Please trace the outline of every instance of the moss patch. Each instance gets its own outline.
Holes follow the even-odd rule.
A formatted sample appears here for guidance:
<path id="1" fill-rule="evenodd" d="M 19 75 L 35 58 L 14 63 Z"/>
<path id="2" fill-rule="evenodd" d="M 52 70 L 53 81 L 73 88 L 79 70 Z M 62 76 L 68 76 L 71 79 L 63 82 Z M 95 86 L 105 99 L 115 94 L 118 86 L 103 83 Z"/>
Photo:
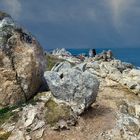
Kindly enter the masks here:
<path id="1" fill-rule="evenodd" d="M 66 120 L 70 119 L 71 113 L 70 107 L 69 107 L 66 105 L 61 103 L 61 104 L 56 103 L 53 99 L 51 99 L 45 104 L 46 110 L 45 114 L 47 123 L 48 123 L 52 126 L 56 125 L 54 124 L 56 123 L 60 120 L 62 120 L 60 119 Z"/>
<path id="2" fill-rule="evenodd" d="M 7 140 L 8 138 L 11 134 L 11 132 L 7 132 L 0 128 L 0 140 Z"/>
<path id="3" fill-rule="evenodd" d="M 57 57 L 50 54 L 46 54 L 47 66 L 46 70 L 49 71 L 52 69 L 55 64 L 66 61 L 67 60 L 57 58 Z M 75 64 L 70 62 L 69 63 L 73 66 L 75 66 Z"/>
<path id="4" fill-rule="evenodd" d="M 0 109 L 0 126 L 4 123 L 11 120 L 12 121 L 16 122 L 17 121 L 19 117 L 17 112 L 13 112 L 13 110 L 18 109 L 16 108 L 22 109 L 20 107 L 22 106 L 20 105 L 15 105 L 15 106 L 3 108 L 4 109 Z"/>

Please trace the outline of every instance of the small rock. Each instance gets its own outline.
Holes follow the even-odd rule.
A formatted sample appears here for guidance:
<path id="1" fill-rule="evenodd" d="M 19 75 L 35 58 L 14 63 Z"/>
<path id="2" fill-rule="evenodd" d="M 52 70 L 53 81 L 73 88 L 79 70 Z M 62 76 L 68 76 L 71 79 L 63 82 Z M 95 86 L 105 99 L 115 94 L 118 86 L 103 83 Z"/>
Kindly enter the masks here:
<path id="1" fill-rule="evenodd" d="M 17 129 L 18 130 L 13 131 L 9 138 L 7 139 L 10 140 L 25 140 L 24 134 L 25 133 L 21 131 Z"/>
<path id="2" fill-rule="evenodd" d="M 135 114 L 138 119 L 140 116 L 140 105 L 135 105 Z"/>
<path id="3" fill-rule="evenodd" d="M 59 120 L 57 124 L 56 123 L 55 127 L 52 128 L 55 130 L 69 130 L 70 129 L 66 121 L 62 120 Z"/>
<path id="4" fill-rule="evenodd" d="M 32 106 L 28 106 L 27 108 L 24 108 L 23 114 L 22 119 L 23 117 L 24 126 L 26 127 L 30 126 L 33 122 L 33 120 L 34 120 L 37 113 L 38 112 L 36 108 Z"/>
<path id="5" fill-rule="evenodd" d="M 140 131 L 140 126 L 139 128 L 138 123 L 137 125 L 134 121 L 130 120 L 128 124 L 129 125 L 125 125 L 128 131 L 132 132 L 134 134 L 138 135 Z"/>
<path id="6" fill-rule="evenodd" d="M 32 137 L 33 140 L 40 140 L 43 135 L 44 131 L 44 128 L 42 128 L 38 130 L 33 132 Z"/>
<path id="7" fill-rule="evenodd" d="M 33 129 L 33 131 L 38 130 L 36 129 L 42 128 L 45 124 L 45 122 L 43 121 L 38 121 L 37 124 Z"/>

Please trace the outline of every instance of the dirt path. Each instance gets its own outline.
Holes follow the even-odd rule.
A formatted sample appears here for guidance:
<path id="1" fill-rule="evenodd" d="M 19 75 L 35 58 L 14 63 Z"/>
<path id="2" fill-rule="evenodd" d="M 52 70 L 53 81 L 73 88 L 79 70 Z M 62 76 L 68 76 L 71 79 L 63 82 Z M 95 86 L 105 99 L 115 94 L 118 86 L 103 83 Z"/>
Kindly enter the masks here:
<path id="1" fill-rule="evenodd" d="M 80 118 L 76 127 L 73 127 L 69 130 L 59 132 L 48 129 L 44 132 L 44 135 L 43 140 L 90 140 L 105 139 L 104 134 L 104 132 L 115 128 L 117 120 L 118 120 L 118 113 L 120 113 L 122 112 L 120 111 L 125 111 L 125 106 L 123 110 L 123 105 L 124 107 L 125 101 L 133 104 L 135 103 L 139 103 L 140 101 L 140 99 L 132 93 L 129 92 L 129 91 L 122 87 L 118 85 L 111 87 L 106 86 L 104 82 L 101 87 L 98 95 L 97 102 L 83 114 Z M 119 136 L 118 140 L 122 137 L 120 136 Z M 119 107 L 121 106 L 122 108 Z"/>

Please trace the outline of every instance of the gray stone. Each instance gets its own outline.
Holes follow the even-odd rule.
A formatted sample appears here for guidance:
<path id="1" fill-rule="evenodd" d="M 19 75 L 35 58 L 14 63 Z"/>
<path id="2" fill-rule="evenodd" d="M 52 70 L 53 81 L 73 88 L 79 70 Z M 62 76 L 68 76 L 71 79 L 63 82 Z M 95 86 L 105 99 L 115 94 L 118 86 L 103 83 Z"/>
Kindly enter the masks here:
<path id="1" fill-rule="evenodd" d="M 55 64 L 53 68 L 52 67 L 51 71 L 58 72 L 59 72 L 72 67 L 70 63 L 66 61 L 63 62 Z"/>
<path id="2" fill-rule="evenodd" d="M 52 55 L 65 56 L 71 56 L 71 53 L 66 50 L 65 48 L 61 48 L 61 49 L 58 48 L 52 51 Z"/>
<path id="3" fill-rule="evenodd" d="M 69 103 L 72 107 L 74 111 L 75 112 L 79 114 L 80 114 L 94 102 L 95 102 L 99 87 L 99 83 L 96 77 L 88 72 L 87 71 L 83 72 L 80 71 L 76 69 L 68 69 L 60 75 L 56 72 L 48 72 L 50 71 L 45 72 L 44 76 L 49 87 L 53 95 L 58 99 L 63 100 Z"/>
<path id="4" fill-rule="evenodd" d="M 124 71 L 122 75 L 123 77 L 120 82 L 121 84 L 125 86 L 136 94 L 140 94 L 140 70 L 135 69 L 131 69 L 133 70 Z"/>
<path id="5" fill-rule="evenodd" d="M 128 125 L 125 125 L 128 131 L 132 132 L 134 134 L 138 135 L 140 131 L 140 126 L 139 128 L 138 123 L 137 125 L 134 121 L 130 120 Z"/>
<path id="6" fill-rule="evenodd" d="M 25 140 L 25 137 L 23 132 L 18 129 L 14 131 L 13 131 L 9 138 L 7 139 L 10 140 Z"/>
<path id="7" fill-rule="evenodd" d="M 83 63 L 76 65 L 74 68 L 83 72 L 86 70 L 86 65 L 88 64 L 84 63 Z"/>

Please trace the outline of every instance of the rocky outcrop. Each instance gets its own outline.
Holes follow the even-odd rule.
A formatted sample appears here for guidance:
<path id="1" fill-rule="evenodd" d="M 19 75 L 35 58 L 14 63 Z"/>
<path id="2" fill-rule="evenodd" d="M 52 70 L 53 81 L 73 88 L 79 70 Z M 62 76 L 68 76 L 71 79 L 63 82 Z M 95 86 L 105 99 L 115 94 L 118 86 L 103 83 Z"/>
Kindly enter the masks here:
<path id="1" fill-rule="evenodd" d="M 67 49 L 64 48 L 60 49 L 58 48 L 52 51 L 52 55 L 63 56 L 71 56 L 71 53 L 65 50 Z"/>
<path id="2" fill-rule="evenodd" d="M 116 82 L 126 87 L 130 90 L 136 94 L 140 94 L 140 70 L 136 69 L 133 65 L 128 63 L 122 62 L 119 60 L 113 59 L 115 60 L 108 61 L 110 62 L 104 61 L 98 61 L 90 62 L 86 64 L 86 68 L 85 69 L 89 72 L 99 77 L 104 78 L 108 78 L 108 79 Z"/>
<path id="3" fill-rule="evenodd" d="M 125 70 L 122 75 L 122 79 L 120 81 L 121 84 L 127 87 L 128 87 L 128 89 L 132 91 L 136 94 L 140 94 L 140 70 L 134 69 L 130 69 L 132 70 Z"/>
<path id="4" fill-rule="evenodd" d="M 51 91 L 54 97 L 61 100 L 65 101 L 70 104 L 70 105 L 75 113 L 80 114 L 94 102 L 95 102 L 98 91 L 99 85 L 99 83 L 96 77 L 88 72 L 83 72 L 77 69 L 73 68 L 71 69 L 66 69 L 62 71 L 57 72 L 51 71 L 46 71 L 44 75 L 44 76 Z"/>
<path id="5" fill-rule="evenodd" d="M 43 74 L 45 67 L 45 60 L 43 55 L 43 51 L 40 45 L 36 40 L 31 34 L 26 32 L 21 28 L 16 25 L 11 17 L 3 14 L 1 11 L 0 18 L 0 70 L 0 108 L 6 106 L 15 104 L 30 99 L 39 89 L 42 84 L 43 80 Z"/>
<path id="6" fill-rule="evenodd" d="M 6 111 L 0 114 L 2 115 L 6 118 L 4 122 L 1 121 L 2 117 L 1 116 L 0 119 L 0 128 L 1 126 L 0 133 L 0 139 L 16 140 L 17 139 L 21 140 L 30 139 L 39 139 L 43 136 L 44 130 L 49 128 L 51 125 L 51 128 L 55 130 L 59 130 L 70 129 L 70 125 L 71 126 L 75 125 L 77 121 L 77 117 L 73 112 L 70 106 L 64 102 L 58 100 L 52 96 L 51 92 L 41 92 L 43 93 L 38 93 L 34 98 L 33 102 L 29 103 L 24 106 L 17 107 L 10 110 L 6 110 Z"/>
<path id="7" fill-rule="evenodd" d="M 94 58 L 95 62 L 96 60 L 101 61 L 99 60 L 104 61 L 110 61 L 114 59 L 113 54 L 111 50 L 107 50 L 109 51 L 104 51 L 101 53 L 96 55 Z"/>

